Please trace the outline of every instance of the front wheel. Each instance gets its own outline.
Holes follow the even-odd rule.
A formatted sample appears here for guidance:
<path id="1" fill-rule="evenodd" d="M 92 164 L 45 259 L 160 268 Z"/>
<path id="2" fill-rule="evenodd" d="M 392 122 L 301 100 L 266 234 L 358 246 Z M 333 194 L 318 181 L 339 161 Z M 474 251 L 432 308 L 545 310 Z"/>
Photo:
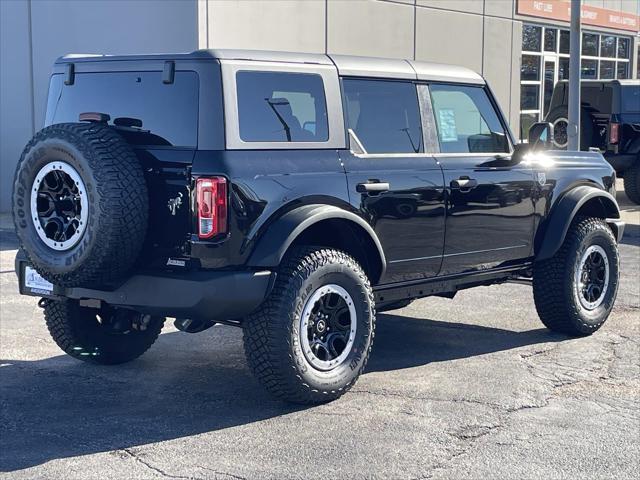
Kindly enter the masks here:
<path id="1" fill-rule="evenodd" d="M 574 336 L 583 336 L 590 335 L 601 327 L 607 319 L 613 307 L 617 293 L 619 277 L 619 257 L 617 245 L 612 232 L 603 219 L 581 217 L 573 222 L 559 251 L 550 259 L 537 262 L 534 266 L 533 289 L 535 304 L 541 320 L 547 328 Z"/>
<path id="2" fill-rule="evenodd" d="M 364 369 L 372 344 L 375 325 L 375 310 L 372 290 L 366 275 L 358 263 L 350 256 L 342 251 L 317 247 L 299 247 L 289 253 L 282 263 L 272 292 L 263 305 L 244 322 L 244 347 L 249 365 L 260 382 L 276 397 L 291 402 L 309 404 L 326 402 L 338 398 L 352 386 Z"/>

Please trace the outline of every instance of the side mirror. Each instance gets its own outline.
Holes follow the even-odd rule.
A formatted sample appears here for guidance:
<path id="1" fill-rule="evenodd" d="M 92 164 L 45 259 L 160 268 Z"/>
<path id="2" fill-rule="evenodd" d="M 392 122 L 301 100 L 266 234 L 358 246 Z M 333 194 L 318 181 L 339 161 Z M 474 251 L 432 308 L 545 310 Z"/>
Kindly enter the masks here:
<path id="1" fill-rule="evenodd" d="M 545 122 L 536 122 L 530 128 L 528 134 L 528 142 L 532 149 L 549 149 L 552 144 L 552 124 Z"/>

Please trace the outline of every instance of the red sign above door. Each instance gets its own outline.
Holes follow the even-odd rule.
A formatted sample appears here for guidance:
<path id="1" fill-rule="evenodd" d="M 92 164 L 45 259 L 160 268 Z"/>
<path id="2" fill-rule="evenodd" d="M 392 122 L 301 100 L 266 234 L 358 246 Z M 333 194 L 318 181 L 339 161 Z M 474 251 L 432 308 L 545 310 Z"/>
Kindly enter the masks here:
<path id="1" fill-rule="evenodd" d="M 581 9 L 581 16 L 582 24 L 636 32 L 640 32 L 640 17 L 632 13 L 623 12 L 619 11 L 583 5 Z M 517 7 L 517 14 L 538 17 L 568 22 L 570 21 L 570 4 L 569 0 L 518 0 Z"/>

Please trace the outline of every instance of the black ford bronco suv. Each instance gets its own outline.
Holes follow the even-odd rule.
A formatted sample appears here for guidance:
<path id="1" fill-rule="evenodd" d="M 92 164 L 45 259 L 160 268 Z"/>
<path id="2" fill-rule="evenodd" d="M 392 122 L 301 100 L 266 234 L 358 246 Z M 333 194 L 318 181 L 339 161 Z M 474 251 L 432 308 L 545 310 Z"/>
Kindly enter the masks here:
<path id="1" fill-rule="evenodd" d="M 65 352 L 80 360 L 102 364 L 118 364 L 139 357 L 157 339 L 166 316 L 182 331 L 199 332 L 219 322 L 243 328 L 247 363 L 267 389 L 280 398 L 301 403 L 323 402 L 337 398 L 352 386 L 365 367 L 373 341 L 376 312 L 402 307 L 417 298 L 433 295 L 452 297 L 461 289 L 510 281 L 531 283 L 540 318 L 548 328 L 571 335 L 590 335 L 606 321 L 615 301 L 619 276 L 617 241 L 624 231 L 615 197 L 615 172 L 599 153 L 548 151 L 550 125 L 535 124 L 528 145 L 517 144 L 484 78 L 464 68 L 402 60 L 269 52 L 216 50 L 166 56 L 67 56 L 58 60 L 51 75 L 45 127 L 26 145 L 15 174 L 13 213 L 21 248 L 15 261 L 21 294 L 38 296 L 52 337 Z"/>
<path id="2" fill-rule="evenodd" d="M 603 154 L 605 158 L 623 178 L 625 192 L 631 201 L 640 205 L 640 80 L 600 80 L 596 81 L 585 80 L 581 82 L 581 93 L 580 146 L 581 150 L 595 149 Z M 555 86 L 546 120 L 553 125 L 553 145 L 559 149 L 566 148 L 568 141 L 567 131 L 568 123 L 568 81 L 560 81 Z"/>

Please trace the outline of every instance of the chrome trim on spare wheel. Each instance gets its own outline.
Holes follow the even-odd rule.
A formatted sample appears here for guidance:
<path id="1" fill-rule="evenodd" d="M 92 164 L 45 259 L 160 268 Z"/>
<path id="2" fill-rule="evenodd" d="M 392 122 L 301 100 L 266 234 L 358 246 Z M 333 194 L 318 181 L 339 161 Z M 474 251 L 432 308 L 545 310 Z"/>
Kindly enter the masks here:
<path id="1" fill-rule="evenodd" d="M 608 256 L 603 248 L 598 245 L 592 245 L 585 250 L 581 257 L 576 270 L 574 280 L 574 293 L 582 306 L 587 310 L 593 310 L 600 306 L 604 300 L 609 287 L 610 271 Z"/>
<path id="2" fill-rule="evenodd" d="M 79 242 L 86 230 L 88 218 L 88 199 L 85 185 L 77 170 L 66 162 L 56 161 L 48 164 L 41 168 L 35 178 L 31 188 L 30 201 L 32 222 L 39 237 L 49 248 L 59 251 L 69 250 Z"/>
<path id="3" fill-rule="evenodd" d="M 299 335 L 302 348 L 305 357 L 312 367 L 324 371 L 332 370 L 344 362 L 350 353 L 354 344 L 357 325 L 357 317 L 353 300 L 347 291 L 339 285 L 329 284 L 319 288 L 310 296 L 306 302 L 301 315 Z"/>

